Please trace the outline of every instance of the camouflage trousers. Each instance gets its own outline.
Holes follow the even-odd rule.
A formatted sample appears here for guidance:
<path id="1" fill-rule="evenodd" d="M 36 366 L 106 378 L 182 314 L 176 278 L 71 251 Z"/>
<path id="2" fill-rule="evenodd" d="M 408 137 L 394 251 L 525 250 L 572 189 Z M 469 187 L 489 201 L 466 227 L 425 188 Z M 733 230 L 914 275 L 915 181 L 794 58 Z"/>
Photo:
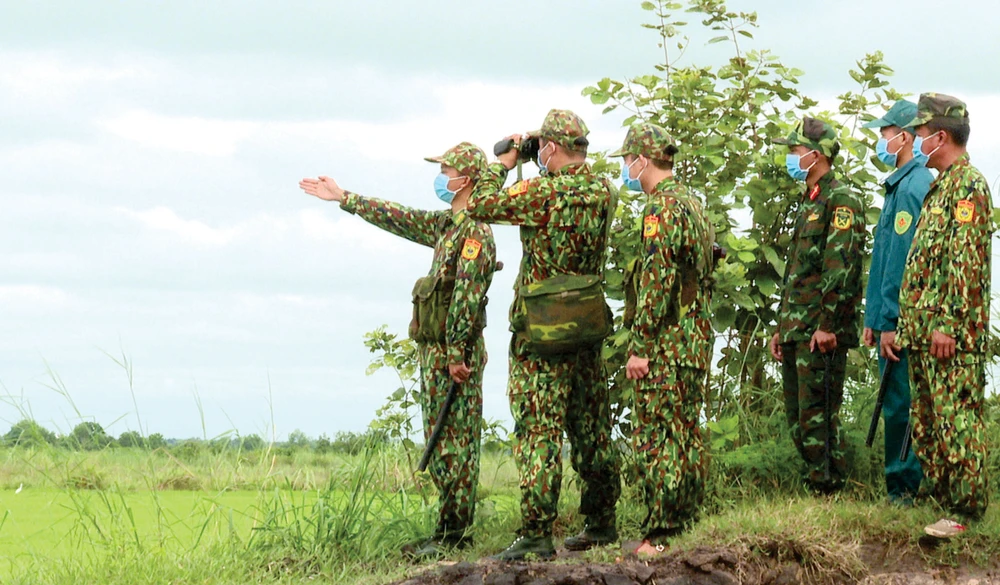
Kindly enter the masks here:
<path id="1" fill-rule="evenodd" d="M 804 478 L 811 489 L 826 493 L 843 488 L 847 473 L 844 440 L 840 432 L 839 411 L 843 401 L 843 388 L 846 369 L 847 347 L 839 347 L 830 353 L 810 352 L 809 341 L 782 344 L 783 359 L 782 363 L 783 385 L 786 419 L 794 442 L 805 463 Z M 826 393 L 826 377 L 828 364 L 830 369 L 829 376 L 829 397 Z M 831 415 L 828 421 L 826 416 L 827 406 Z"/>
<path id="2" fill-rule="evenodd" d="M 473 526 L 480 461 L 480 445 L 483 421 L 482 412 L 482 390 L 483 372 L 487 359 L 484 341 L 480 335 L 467 362 L 471 372 L 469 380 L 457 386 L 456 398 L 450 409 L 437 446 L 428 463 L 428 470 L 439 495 L 439 516 L 434 537 L 460 535 Z M 421 365 L 421 405 L 425 443 L 429 439 L 452 381 L 442 353 L 432 346 L 422 346 L 420 351 Z"/>
<path id="3" fill-rule="evenodd" d="M 914 392 L 913 411 L 913 447 L 925 473 L 918 496 L 932 498 L 949 511 L 967 519 L 978 520 L 984 515 L 988 506 L 988 487 L 986 469 L 986 446 L 984 420 L 985 367 L 983 362 L 984 356 L 960 353 L 951 359 L 943 362 L 931 356 L 929 352 L 913 350 L 910 354 L 910 374 Z"/>
<path id="4" fill-rule="evenodd" d="M 620 494 L 619 462 L 611 440 L 612 422 L 606 378 L 598 351 L 589 350 L 563 356 L 537 356 L 530 351 L 524 339 L 515 334 L 511 344 L 508 392 L 515 426 L 513 452 L 519 475 L 522 524 L 519 535 L 529 537 L 552 535 L 563 477 L 562 451 L 564 431 L 572 444 L 571 465 L 582 480 L 580 511 L 590 526 L 614 526 L 616 504 Z"/>
<path id="5" fill-rule="evenodd" d="M 648 513 L 644 523 L 648 537 L 666 535 L 680 530 L 697 519 L 698 511 L 704 495 L 708 466 L 707 454 L 704 449 L 699 423 L 700 414 L 704 403 L 705 371 L 693 368 L 668 366 L 660 371 L 653 371 L 637 383 L 633 408 L 634 429 L 632 437 L 636 466 Z"/>
<path id="6" fill-rule="evenodd" d="M 885 475 L 888 496 L 893 500 L 907 500 L 917 494 L 923 476 L 919 462 L 912 448 L 904 461 L 898 460 L 910 417 L 911 395 L 910 391 L 908 350 L 904 349 L 897 353 L 901 360 L 893 365 L 883 403 L 882 416 L 884 423 Z M 883 374 L 887 363 L 885 358 L 879 357 L 879 373 Z"/>

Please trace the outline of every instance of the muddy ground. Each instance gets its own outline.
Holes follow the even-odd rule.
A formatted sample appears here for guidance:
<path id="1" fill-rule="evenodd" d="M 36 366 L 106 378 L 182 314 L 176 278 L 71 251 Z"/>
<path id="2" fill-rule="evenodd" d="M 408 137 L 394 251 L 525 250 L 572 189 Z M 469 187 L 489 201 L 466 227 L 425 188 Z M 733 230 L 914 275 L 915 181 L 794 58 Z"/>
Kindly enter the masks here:
<path id="1" fill-rule="evenodd" d="M 930 567 L 919 553 L 879 544 L 862 545 L 840 560 L 834 551 L 824 559 L 822 551 L 812 551 L 803 556 L 780 542 L 760 542 L 748 547 L 734 548 L 699 548 L 692 551 L 669 553 L 650 561 L 641 561 L 633 555 L 625 555 L 608 564 L 588 563 L 578 556 L 560 554 L 559 560 L 548 562 L 507 563 L 485 560 L 474 563 L 442 563 L 418 573 L 396 585 L 766 585 L 861 583 L 867 585 L 1000 585 L 1000 563 L 996 559 L 989 569 L 961 562 L 957 567 Z"/>

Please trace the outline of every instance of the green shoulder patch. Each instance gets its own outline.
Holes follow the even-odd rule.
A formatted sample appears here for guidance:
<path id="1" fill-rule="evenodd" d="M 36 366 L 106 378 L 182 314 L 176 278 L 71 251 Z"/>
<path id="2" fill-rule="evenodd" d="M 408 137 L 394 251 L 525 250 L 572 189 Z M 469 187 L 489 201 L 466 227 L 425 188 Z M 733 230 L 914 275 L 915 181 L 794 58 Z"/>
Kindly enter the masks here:
<path id="1" fill-rule="evenodd" d="M 897 234 L 902 235 L 908 231 L 913 222 L 913 215 L 906 211 L 900 211 L 896 213 L 894 221 L 894 229 Z"/>

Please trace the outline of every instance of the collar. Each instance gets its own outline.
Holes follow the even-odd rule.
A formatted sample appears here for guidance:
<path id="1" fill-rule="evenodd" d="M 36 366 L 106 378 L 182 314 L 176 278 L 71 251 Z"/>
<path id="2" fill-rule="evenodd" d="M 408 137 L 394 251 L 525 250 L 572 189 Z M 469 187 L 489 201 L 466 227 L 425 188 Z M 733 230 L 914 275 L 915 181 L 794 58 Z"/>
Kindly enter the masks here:
<path id="1" fill-rule="evenodd" d="M 677 180 L 676 176 L 672 176 L 662 179 L 655 187 L 653 191 L 657 193 L 664 192 L 676 192 L 680 186 L 680 184 Z"/>
<path id="2" fill-rule="evenodd" d="M 577 162 L 575 163 L 570 163 L 555 171 L 548 172 L 548 176 L 571 175 L 589 173 L 590 169 L 588 162 Z"/>
<path id="3" fill-rule="evenodd" d="M 822 193 L 830 190 L 830 183 L 835 179 L 833 170 L 832 169 L 820 177 L 820 178 L 815 185 L 811 188 L 807 186 L 803 196 L 811 201 L 815 201 Z"/>
<path id="4" fill-rule="evenodd" d="M 891 188 L 896 186 L 908 174 L 915 169 L 920 167 L 915 159 L 910 159 L 904 166 L 897 169 L 884 180 L 884 185 Z"/>

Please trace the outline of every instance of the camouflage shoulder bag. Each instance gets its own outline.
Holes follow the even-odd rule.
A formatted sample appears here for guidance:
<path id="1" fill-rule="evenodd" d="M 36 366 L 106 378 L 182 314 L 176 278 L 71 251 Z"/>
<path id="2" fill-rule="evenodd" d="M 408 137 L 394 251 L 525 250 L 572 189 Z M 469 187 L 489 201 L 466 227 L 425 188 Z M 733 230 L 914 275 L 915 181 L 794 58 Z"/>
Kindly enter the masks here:
<path id="1" fill-rule="evenodd" d="M 456 278 L 452 275 L 444 276 L 437 275 L 422 277 L 416 281 L 412 291 L 413 313 L 409 328 L 409 337 L 419 343 L 443 343 L 446 339 L 446 325 Z"/>
<path id="2" fill-rule="evenodd" d="M 523 286 L 519 291 L 523 303 L 522 312 L 525 320 L 521 329 L 526 336 L 534 352 L 541 355 L 553 355 L 573 352 L 594 347 L 611 334 L 613 327 L 613 315 L 605 300 L 603 285 L 603 275 L 574 275 L 562 274 Z M 605 218 L 606 226 L 603 244 L 608 247 L 613 212 L 617 205 L 617 193 L 611 188 L 612 195 Z"/>

